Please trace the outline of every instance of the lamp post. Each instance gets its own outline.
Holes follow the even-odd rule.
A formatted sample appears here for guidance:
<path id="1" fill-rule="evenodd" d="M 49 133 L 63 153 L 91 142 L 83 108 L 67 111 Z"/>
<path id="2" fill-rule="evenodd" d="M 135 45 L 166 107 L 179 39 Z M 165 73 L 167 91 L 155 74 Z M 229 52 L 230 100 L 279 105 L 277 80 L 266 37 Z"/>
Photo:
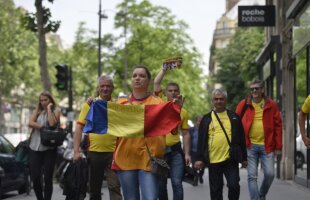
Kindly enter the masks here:
<path id="1" fill-rule="evenodd" d="M 104 18 L 106 19 L 107 17 L 108 19 L 107 14 L 106 16 L 103 12 L 102 14 L 101 5 L 101 0 L 99 0 L 99 10 L 98 14 L 99 18 L 99 29 L 98 33 L 99 31 L 98 38 L 98 77 L 100 77 L 101 73 L 101 19 Z"/>

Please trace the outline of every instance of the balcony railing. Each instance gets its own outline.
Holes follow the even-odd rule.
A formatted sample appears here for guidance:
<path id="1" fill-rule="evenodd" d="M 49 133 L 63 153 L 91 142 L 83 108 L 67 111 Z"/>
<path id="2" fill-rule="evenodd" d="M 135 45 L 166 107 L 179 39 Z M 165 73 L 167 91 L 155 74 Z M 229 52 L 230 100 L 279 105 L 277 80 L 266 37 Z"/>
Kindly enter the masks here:
<path id="1" fill-rule="evenodd" d="M 233 34 L 235 30 L 235 28 L 225 28 L 221 29 L 216 29 L 214 33 L 214 36 L 229 35 Z"/>

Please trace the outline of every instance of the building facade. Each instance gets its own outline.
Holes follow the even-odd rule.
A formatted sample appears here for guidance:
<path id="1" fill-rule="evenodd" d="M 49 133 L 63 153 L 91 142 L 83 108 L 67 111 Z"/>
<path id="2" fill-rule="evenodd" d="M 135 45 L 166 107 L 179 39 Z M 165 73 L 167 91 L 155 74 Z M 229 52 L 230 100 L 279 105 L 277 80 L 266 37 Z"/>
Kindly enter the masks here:
<path id="1" fill-rule="evenodd" d="M 298 114 L 300 107 L 305 99 L 310 93 L 309 49 L 310 45 L 310 1 L 306 0 L 266 0 L 266 5 L 274 5 L 276 9 L 276 25 L 273 27 L 265 27 L 266 36 L 265 41 L 265 45 L 256 59 L 257 62 L 260 66 L 260 78 L 265 81 L 267 95 L 273 97 L 278 104 L 282 114 L 283 120 L 283 146 L 282 157 L 278 160 L 277 177 L 283 179 L 291 179 L 304 186 L 310 188 L 310 153 L 306 151 L 297 143 L 300 142 L 298 123 Z M 309 119 L 306 125 L 309 127 Z M 309 137 L 309 128 L 307 133 Z"/>
<path id="2" fill-rule="evenodd" d="M 217 73 L 220 68 L 219 63 L 216 59 L 215 53 L 217 49 L 221 49 L 226 48 L 230 41 L 230 40 L 234 35 L 236 29 L 238 25 L 238 5 L 264 5 L 265 0 L 226 0 L 226 8 L 225 12 L 216 23 L 216 27 L 214 31 L 212 40 L 212 44 L 210 48 L 209 67 L 209 76 L 212 80 L 212 77 Z M 221 87 L 221 84 L 214 81 L 208 82 L 208 88 L 211 92 L 215 88 Z"/>

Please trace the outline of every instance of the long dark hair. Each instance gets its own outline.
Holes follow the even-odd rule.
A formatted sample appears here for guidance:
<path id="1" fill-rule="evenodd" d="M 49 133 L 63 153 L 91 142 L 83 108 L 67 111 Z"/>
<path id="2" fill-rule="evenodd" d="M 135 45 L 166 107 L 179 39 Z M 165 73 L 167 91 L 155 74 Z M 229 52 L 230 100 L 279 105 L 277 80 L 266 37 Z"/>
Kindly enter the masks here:
<path id="1" fill-rule="evenodd" d="M 137 65 L 133 67 L 133 71 L 138 68 L 140 68 L 144 69 L 146 73 L 149 80 L 151 80 L 151 74 L 149 70 L 146 65 L 140 64 Z"/>
<path id="2" fill-rule="evenodd" d="M 40 101 L 40 97 L 43 96 L 47 97 L 53 105 L 52 107 L 52 111 L 54 111 L 56 104 L 50 92 L 48 91 L 42 91 L 44 92 L 40 93 L 39 98 L 39 100 L 37 108 L 38 114 L 42 112 L 44 109 Z"/>

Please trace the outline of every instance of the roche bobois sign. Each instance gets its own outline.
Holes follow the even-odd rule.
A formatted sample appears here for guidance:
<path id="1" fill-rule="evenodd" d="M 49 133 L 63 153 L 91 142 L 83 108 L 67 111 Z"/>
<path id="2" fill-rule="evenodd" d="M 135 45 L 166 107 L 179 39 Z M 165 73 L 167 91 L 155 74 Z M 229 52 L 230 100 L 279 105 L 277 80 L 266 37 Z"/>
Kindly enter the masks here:
<path id="1" fill-rule="evenodd" d="M 269 6 L 238 6 L 238 26 L 275 26 L 275 6 L 271 5 L 267 5 Z"/>

